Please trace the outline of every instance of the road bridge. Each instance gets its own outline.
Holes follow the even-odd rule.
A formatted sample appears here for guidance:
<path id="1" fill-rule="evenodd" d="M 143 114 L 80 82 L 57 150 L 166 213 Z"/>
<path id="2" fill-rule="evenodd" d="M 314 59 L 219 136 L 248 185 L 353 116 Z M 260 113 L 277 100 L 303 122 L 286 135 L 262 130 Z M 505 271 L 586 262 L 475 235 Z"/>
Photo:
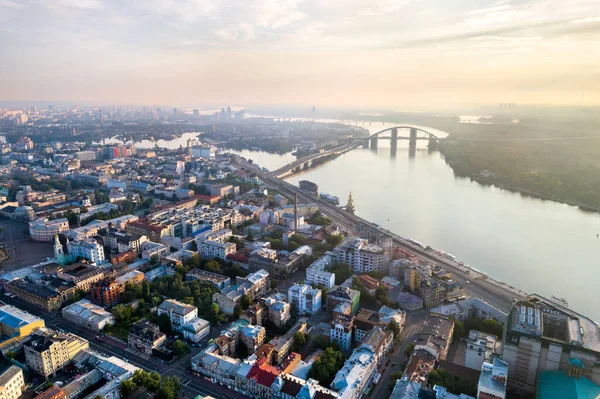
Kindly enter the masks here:
<path id="1" fill-rule="evenodd" d="M 292 175 L 301 171 L 302 169 L 307 168 L 317 163 L 323 162 L 330 158 L 337 156 L 358 147 L 361 143 L 353 142 L 351 143 L 347 143 L 329 150 L 318 153 L 308 155 L 298 159 L 295 161 L 277 170 L 270 172 L 270 176 L 281 179 Z"/>
<path id="2" fill-rule="evenodd" d="M 391 140 L 390 152 L 392 156 L 395 156 L 397 149 L 397 144 L 398 140 L 409 140 L 409 155 L 416 153 L 416 144 L 418 140 L 428 140 L 428 145 L 430 149 L 436 149 L 439 139 L 436 135 L 421 128 L 412 126 L 400 125 L 399 126 L 389 127 L 370 135 L 369 138 L 364 139 L 363 144 L 369 146 L 373 149 L 377 149 L 379 140 L 384 138 Z M 404 130 L 408 129 L 409 133 L 408 136 L 399 136 L 398 132 L 400 129 Z M 390 133 L 389 137 L 381 135 L 389 132 Z M 418 137 L 420 133 L 425 136 Z"/>

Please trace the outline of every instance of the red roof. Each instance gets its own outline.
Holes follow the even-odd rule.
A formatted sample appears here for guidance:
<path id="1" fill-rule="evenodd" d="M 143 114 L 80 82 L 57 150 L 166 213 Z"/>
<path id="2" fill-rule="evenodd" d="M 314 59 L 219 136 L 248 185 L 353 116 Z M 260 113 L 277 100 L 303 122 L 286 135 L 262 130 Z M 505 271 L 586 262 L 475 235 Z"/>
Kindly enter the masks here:
<path id="1" fill-rule="evenodd" d="M 260 358 L 253 366 L 248 373 L 246 377 L 248 379 L 254 379 L 257 383 L 266 387 L 270 387 L 280 373 L 277 369 L 269 364 L 268 363 L 266 358 Z"/>

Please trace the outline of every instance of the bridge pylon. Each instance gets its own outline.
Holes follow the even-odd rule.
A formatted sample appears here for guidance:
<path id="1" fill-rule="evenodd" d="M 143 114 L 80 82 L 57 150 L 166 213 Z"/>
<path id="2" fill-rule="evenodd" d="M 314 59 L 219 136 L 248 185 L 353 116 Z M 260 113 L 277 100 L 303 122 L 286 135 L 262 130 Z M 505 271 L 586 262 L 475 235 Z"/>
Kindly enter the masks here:
<path id="1" fill-rule="evenodd" d="M 417 129 L 413 128 L 410 129 L 409 144 L 409 156 L 414 156 L 416 152 L 417 136 Z"/>
<path id="2" fill-rule="evenodd" d="M 378 144 L 378 136 L 377 136 L 370 138 L 370 148 L 375 151 L 377 150 Z"/>
<path id="3" fill-rule="evenodd" d="M 392 157 L 396 156 L 397 148 L 398 134 L 398 130 L 397 128 L 393 128 L 391 131 L 391 140 L 390 153 Z"/>

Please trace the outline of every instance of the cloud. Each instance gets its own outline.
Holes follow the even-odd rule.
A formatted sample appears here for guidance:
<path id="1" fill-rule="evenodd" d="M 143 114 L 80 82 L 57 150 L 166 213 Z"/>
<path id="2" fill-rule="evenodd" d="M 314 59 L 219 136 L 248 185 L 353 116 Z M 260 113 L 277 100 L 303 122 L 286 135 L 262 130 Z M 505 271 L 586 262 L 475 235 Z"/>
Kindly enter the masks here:
<path id="1" fill-rule="evenodd" d="M 256 39 L 256 35 L 255 30 L 253 25 L 247 24 L 240 24 L 218 29 L 215 33 L 217 37 L 224 41 L 236 41 L 240 40 L 246 42 Z"/>
<path id="2" fill-rule="evenodd" d="M 20 8 L 24 5 L 21 3 L 17 3 L 16 1 L 10 0 L 0 0 L 0 7 L 13 8 Z"/>
<path id="3" fill-rule="evenodd" d="M 143 11 L 148 11 L 169 18 L 177 24 L 187 24 L 196 22 L 203 18 L 216 15 L 219 9 L 213 0 L 137 0 L 136 5 Z"/>
<path id="4" fill-rule="evenodd" d="M 357 15 L 362 16 L 382 16 L 394 11 L 402 7 L 410 2 L 412 0 L 380 0 L 373 2 L 376 3 L 367 8 L 361 9 L 357 11 Z"/>
<path id="5" fill-rule="evenodd" d="M 304 0 L 267 0 L 258 4 L 257 9 L 258 15 L 256 19 L 256 25 L 259 27 L 275 30 L 306 18 L 306 14 L 298 10 L 298 5 Z"/>
<path id="6" fill-rule="evenodd" d="M 86 10 L 92 10 L 103 9 L 104 5 L 102 0 L 51 0 L 46 3 L 47 7 L 56 9 L 65 8 L 70 8 Z"/>
<path id="7" fill-rule="evenodd" d="M 579 19 L 572 21 L 573 23 L 582 24 L 593 23 L 600 22 L 600 15 L 599 15 L 595 17 L 590 17 Z"/>

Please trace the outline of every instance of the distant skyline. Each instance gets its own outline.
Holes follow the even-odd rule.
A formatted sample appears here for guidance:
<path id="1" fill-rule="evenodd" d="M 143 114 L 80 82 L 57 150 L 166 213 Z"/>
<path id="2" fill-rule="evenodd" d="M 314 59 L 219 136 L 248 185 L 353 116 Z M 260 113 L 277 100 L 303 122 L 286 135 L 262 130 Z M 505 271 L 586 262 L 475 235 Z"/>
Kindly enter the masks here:
<path id="1" fill-rule="evenodd" d="M 427 104 L 492 104 L 499 103 L 588 105 L 600 105 L 600 10 L 598 0 L 457 0 L 451 1 L 413 0 L 145 0 L 0 0 L 0 101 L 78 101 L 83 103 L 172 104 L 210 105 L 215 104 L 301 104 L 336 107 L 379 107 L 416 109 Z"/>

